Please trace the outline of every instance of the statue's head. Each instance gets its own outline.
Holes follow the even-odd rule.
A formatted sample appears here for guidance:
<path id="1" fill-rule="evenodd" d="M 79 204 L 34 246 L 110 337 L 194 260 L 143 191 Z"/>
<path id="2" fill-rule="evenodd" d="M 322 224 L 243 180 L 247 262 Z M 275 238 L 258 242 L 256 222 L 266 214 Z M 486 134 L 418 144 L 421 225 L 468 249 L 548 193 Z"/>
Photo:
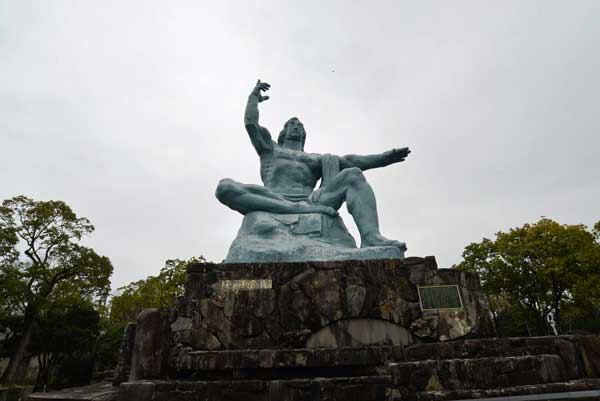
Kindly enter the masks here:
<path id="1" fill-rule="evenodd" d="M 287 142 L 294 141 L 301 143 L 301 149 L 304 150 L 304 146 L 306 138 L 306 132 L 302 123 L 297 117 L 292 117 L 285 123 L 283 128 L 278 137 L 278 145 L 283 146 L 287 140 Z"/>

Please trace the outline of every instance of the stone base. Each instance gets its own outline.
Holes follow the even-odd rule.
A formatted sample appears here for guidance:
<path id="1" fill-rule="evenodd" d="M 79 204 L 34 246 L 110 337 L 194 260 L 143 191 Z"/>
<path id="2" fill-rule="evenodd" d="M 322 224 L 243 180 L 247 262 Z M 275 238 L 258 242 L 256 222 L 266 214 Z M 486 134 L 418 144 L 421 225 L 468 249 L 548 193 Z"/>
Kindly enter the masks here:
<path id="1" fill-rule="evenodd" d="M 477 276 L 450 269 L 437 269 L 434 257 L 387 260 L 248 264 L 198 264 L 189 266 L 185 296 L 178 300 L 176 307 L 168 310 L 151 309 L 141 313 L 136 324 L 126 329 L 121 360 L 114 383 L 119 390 L 102 395 L 105 400 L 132 401 L 309 401 L 440 401 L 499 396 L 600 390 L 600 337 L 594 335 L 521 338 L 480 338 L 490 334 L 489 315 Z M 458 285 L 464 309 L 423 311 L 419 306 L 418 286 L 443 284 Z M 72 397 L 65 392 L 30 395 L 26 400 L 92 400 L 85 391 L 72 390 Z M 226 290 L 229 280 L 270 280 L 271 288 Z"/>
<path id="2" fill-rule="evenodd" d="M 317 214 L 290 214 L 286 215 L 261 212 L 253 212 L 245 215 L 240 230 L 230 247 L 225 263 L 289 262 L 308 261 L 360 260 L 383 259 L 404 259 L 404 250 L 394 246 L 380 246 L 364 248 L 357 248 L 355 241 L 349 233 L 340 217 L 333 218 L 325 215 Z"/>
<path id="3" fill-rule="evenodd" d="M 186 294 L 178 303 L 176 320 L 172 324 L 175 342 L 195 350 L 229 349 L 355 347 L 374 345 L 408 345 L 425 341 L 443 341 L 468 336 L 474 337 L 492 335 L 493 331 L 486 304 L 477 276 L 450 269 L 438 269 L 434 257 L 420 258 L 412 257 L 404 259 L 289 263 L 217 264 L 203 263 L 189 266 Z M 457 285 L 465 307 L 457 310 L 422 311 L 419 304 L 418 286 L 443 284 Z M 221 287 L 236 280 L 268 280 L 273 287 L 268 289 L 232 290 Z"/>
<path id="4" fill-rule="evenodd" d="M 155 401 L 159 400 L 196 401 L 369 401 L 444 401 L 489 398 L 494 397 L 493 401 L 511 401 L 514 396 L 514 401 L 535 400 L 571 400 L 576 399 L 587 401 L 600 400 L 600 379 L 585 379 L 565 382 L 522 386 L 512 386 L 500 389 L 454 390 L 427 391 L 409 395 L 391 387 L 393 377 L 384 376 L 274 380 L 270 381 L 258 380 L 249 380 L 200 382 L 168 381 L 143 381 L 123 383 L 119 389 L 118 401 Z M 553 395 L 545 399 L 543 395 Z"/>
<path id="5" fill-rule="evenodd" d="M 370 376 L 368 377 L 310 378 L 302 379 L 268 380 L 205 381 L 189 382 L 179 381 L 129 382 L 123 383 L 119 390 L 118 401 L 148 401 L 163 400 L 192 401 L 303 401 L 386 401 L 386 390 L 391 381 L 391 376 Z"/>
<path id="6" fill-rule="evenodd" d="M 600 347 L 600 337 L 594 335 L 578 336 L 561 336 L 510 338 L 497 338 L 470 340 L 431 344 L 420 344 L 407 348 L 402 361 L 395 361 L 388 363 L 388 373 L 394 377 L 393 395 L 390 399 L 396 401 L 412 400 L 439 401 L 463 399 L 594 390 L 600 390 L 600 370 L 595 367 L 600 361 L 597 351 Z"/>
<path id="7" fill-rule="evenodd" d="M 297 400 L 324 401 L 424 401 L 444 401 L 493 397 L 569 392 L 570 398 L 600 396 L 600 377 L 599 362 L 597 351 L 600 347 L 600 336 L 578 336 L 476 339 L 445 342 L 416 344 L 407 347 L 375 346 L 357 348 L 315 349 L 188 351 L 172 361 L 180 369 L 159 380 L 131 380 L 111 389 L 86 387 L 53 393 L 38 393 L 27 396 L 25 401 L 90 400 L 147 401 L 169 400 L 186 401 L 293 401 Z M 544 399 L 539 396 L 530 399 Z"/>
<path id="8" fill-rule="evenodd" d="M 409 346 L 375 346 L 355 348 L 234 350 L 200 351 L 179 348 L 170 359 L 171 370 L 163 379 L 127 381 L 114 388 L 99 388 L 85 387 L 52 393 L 38 393 L 27 396 L 24 401 L 91 400 L 146 401 L 174 400 L 181 401 L 352 401 L 444 401 L 496 397 L 539 395 L 528 399 L 543 399 L 539 394 L 554 393 L 569 393 L 568 398 L 599 398 L 600 390 L 600 359 L 597 351 L 600 347 L 600 337 L 592 335 L 574 336 L 478 339 L 416 344 Z M 559 395 L 553 395 L 552 399 L 560 399 Z"/>
<path id="9" fill-rule="evenodd" d="M 285 389 L 301 382 L 306 384 L 302 394 L 312 400 L 341 400 L 324 392 L 319 398 L 309 391 L 320 383 L 326 383 L 342 392 L 343 383 L 350 383 L 365 398 L 348 398 L 363 400 L 448 400 L 481 397 L 477 394 L 498 394 L 511 395 L 600 389 L 600 374 L 597 351 L 600 347 L 600 336 L 584 336 L 573 336 L 475 339 L 459 341 L 415 344 L 410 346 L 374 346 L 357 348 L 203 351 L 182 351 L 174 361 L 186 362 L 177 364 L 180 382 L 184 379 L 207 386 L 214 382 L 239 385 L 240 381 L 253 379 L 263 383 L 244 396 L 263 401 L 293 399 L 283 389 L 280 394 L 274 388 Z"/>

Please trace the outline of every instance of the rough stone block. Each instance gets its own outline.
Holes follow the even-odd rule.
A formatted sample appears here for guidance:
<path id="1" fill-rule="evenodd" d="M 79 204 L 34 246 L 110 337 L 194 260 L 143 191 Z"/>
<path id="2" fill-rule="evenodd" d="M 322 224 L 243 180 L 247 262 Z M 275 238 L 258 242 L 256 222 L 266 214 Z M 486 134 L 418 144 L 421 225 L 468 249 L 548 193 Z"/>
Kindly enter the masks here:
<path id="1" fill-rule="evenodd" d="M 138 382 L 126 382 L 122 383 L 119 387 L 118 396 L 117 401 L 153 401 L 155 392 L 155 383 L 149 381 L 147 382 L 140 381 Z"/>
<path id="2" fill-rule="evenodd" d="M 167 374 L 169 348 L 171 335 L 168 315 L 168 311 L 163 311 L 156 309 L 146 309 L 140 313 L 137 319 L 135 337 L 131 362 L 130 380 L 151 379 L 157 379 L 166 378 Z"/>
<path id="3" fill-rule="evenodd" d="M 579 348 L 583 362 L 586 375 L 589 377 L 600 377 L 600 336 L 596 335 L 597 336 L 582 336 L 578 338 Z"/>

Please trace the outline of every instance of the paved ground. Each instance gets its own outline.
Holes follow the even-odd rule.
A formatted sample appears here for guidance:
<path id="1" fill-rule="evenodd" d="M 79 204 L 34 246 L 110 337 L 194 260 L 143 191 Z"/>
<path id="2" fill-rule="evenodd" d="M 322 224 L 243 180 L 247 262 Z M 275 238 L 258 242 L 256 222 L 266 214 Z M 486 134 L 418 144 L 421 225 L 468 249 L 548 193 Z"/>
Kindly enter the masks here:
<path id="1" fill-rule="evenodd" d="M 114 401 L 116 398 L 118 387 L 114 387 L 111 382 L 107 381 L 85 386 L 53 392 L 39 393 L 34 393 L 30 394 L 24 398 L 24 401 L 105 401 Z"/>

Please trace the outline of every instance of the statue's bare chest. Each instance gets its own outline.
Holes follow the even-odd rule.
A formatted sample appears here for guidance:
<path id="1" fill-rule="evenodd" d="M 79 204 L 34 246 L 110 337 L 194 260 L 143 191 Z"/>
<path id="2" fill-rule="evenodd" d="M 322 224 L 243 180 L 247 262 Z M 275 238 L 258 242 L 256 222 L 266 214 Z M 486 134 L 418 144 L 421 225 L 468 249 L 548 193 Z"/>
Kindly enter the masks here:
<path id="1" fill-rule="evenodd" d="M 318 168 L 320 163 L 319 160 L 318 155 L 311 154 L 309 153 L 281 148 L 274 149 L 272 157 L 274 162 L 288 163 L 292 163 L 298 165 L 303 165 L 311 169 Z"/>
<path id="2" fill-rule="evenodd" d="M 273 179 L 284 176 L 296 180 L 307 180 L 312 181 L 319 178 L 320 174 L 320 160 L 318 155 L 276 147 L 271 154 L 261 158 L 261 172 L 263 176 L 266 175 Z"/>

